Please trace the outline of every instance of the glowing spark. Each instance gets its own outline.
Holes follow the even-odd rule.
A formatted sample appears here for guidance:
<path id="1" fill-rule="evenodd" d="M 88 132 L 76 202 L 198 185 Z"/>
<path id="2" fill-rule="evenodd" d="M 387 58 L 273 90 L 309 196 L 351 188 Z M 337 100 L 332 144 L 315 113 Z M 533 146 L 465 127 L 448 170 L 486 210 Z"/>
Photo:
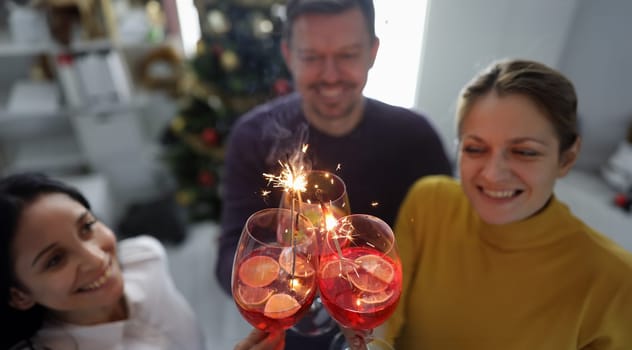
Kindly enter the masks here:
<path id="1" fill-rule="evenodd" d="M 282 169 L 280 174 L 276 175 L 264 173 L 263 175 L 273 187 L 278 187 L 282 188 L 287 192 L 306 192 L 307 180 L 306 170 L 303 161 L 303 156 L 306 152 L 309 146 L 308 144 L 304 144 L 301 149 L 301 151 L 293 155 L 287 163 L 279 161 Z"/>
<path id="2" fill-rule="evenodd" d="M 339 162 L 336 167 L 336 171 L 340 170 L 341 169 L 341 165 Z"/>
<path id="3" fill-rule="evenodd" d="M 306 175 L 302 166 L 295 170 L 289 163 L 283 163 L 278 161 L 282 168 L 281 174 L 277 175 L 264 173 L 263 175 L 273 187 L 281 187 L 287 192 L 305 192 L 307 183 Z"/>
<path id="4" fill-rule="evenodd" d="M 354 228 L 352 223 L 345 218 L 344 218 L 340 224 L 341 224 L 337 231 L 337 236 L 336 234 L 335 238 L 342 238 L 346 240 L 353 241 L 353 233 L 355 229 Z"/>
<path id="5" fill-rule="evenodd" d="M 330 231 L 335 228 L 336 224 L 337 224 L 337 220 L 333 214 L 327 213 L 325 216 L 325 227 L 327 231 Z"/>
<path id="6" fill-rule="evenodd" d="M 375 201 L 374 200 L 371 204 L 372 207 L 377 207 L 379 204 L 379 202 Z"/>
<path id="7" fill-rule="evenodd" d="M 290 279 L 290 285 L 291 289 L 295 290 L 295 291 L 301 288 L 302 286 L 302 285 L 301 281 L 295 278 L 291 278 L 293 279 Z"/>
<path id="8" fill-rule="evenodd" d="M 266 190 L 262 190 L 261 193 L 262 196 L 264 197 L 268 196 L 271 192 L 272 191 Z"/>

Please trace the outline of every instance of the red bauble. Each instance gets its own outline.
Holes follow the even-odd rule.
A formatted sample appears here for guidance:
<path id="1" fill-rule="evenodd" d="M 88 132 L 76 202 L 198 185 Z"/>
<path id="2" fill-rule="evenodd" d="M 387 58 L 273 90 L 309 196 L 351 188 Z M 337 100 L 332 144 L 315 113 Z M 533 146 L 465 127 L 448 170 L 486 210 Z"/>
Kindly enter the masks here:
<path id="1" fill-rule="evenodd" d="M 281 78 L 282 79 L 277 79 L 274 83 L 274 91 L 278 96 L 287 94 L 292 91 L 291 90 L 291 85 L 289 81 L 289 80 Z"/>
<path id="2" fill-rule="evenodd" d="M 219 136 L 216 130 L 212 128 L 206 128 L 201 132 L 201 137 L 204 143 L 208 146 L 215 146 L 217 145 L 219 140 Z"/>
<path id="3" fill-rule="evenodd" d="M 203 187 L 212 187 L 215 183 L 215 177 L 212 172 L 205 170 L 203 170 L 198 173 L 198 183 Z"/>
<path id="4" fill-rule="evenodd" d="M 629 211 L 632 210 L 632 193 L 628 195 L 627 195 L 623 193 L 620 193 L 615 196 L 614 201 L 615 205 L 625 210 L 625 211 Z"/>
<path id="5" fill-rule="evenodd" d="M 214 44 L 211 49 L 212 53 L 218 57 L 224 52 L 224 48 L 221 46 L 217 44 Z"/>

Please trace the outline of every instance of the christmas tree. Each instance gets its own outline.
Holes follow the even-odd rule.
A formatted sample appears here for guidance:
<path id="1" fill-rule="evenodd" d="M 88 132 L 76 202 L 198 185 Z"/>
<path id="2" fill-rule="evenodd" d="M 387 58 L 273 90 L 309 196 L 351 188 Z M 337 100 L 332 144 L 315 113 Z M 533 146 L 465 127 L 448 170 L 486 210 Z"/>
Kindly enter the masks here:
<path id="1" fill-rule="evenodd" d="M 280 52 L 280 43 L 284 10 L 283 1 L 264 1 L 209 0 L 197 3 L 202 33 L 195 56 L 189 61 L 179 84 L 179 112 L 171 122 L 164 138 L 164 157 L 177 183 L 176 201 L 187 210 L 190 220 L 218 219 L 221 209 L 221 189 L 220 176 L 222 169 L 225 142 L 236 119 L 255 106 L 277 96 L 289 93 L 291 89 L 290 79 Z"/>

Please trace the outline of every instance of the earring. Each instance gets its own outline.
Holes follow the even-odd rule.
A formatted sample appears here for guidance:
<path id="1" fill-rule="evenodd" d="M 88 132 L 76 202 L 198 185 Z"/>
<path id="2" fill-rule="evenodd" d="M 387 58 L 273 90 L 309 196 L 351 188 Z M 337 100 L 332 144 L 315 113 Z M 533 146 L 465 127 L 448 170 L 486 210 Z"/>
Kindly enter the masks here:
<path id="1" fill-rule="evenodd" d="M 35 305 L 35 301 L 31 297 L 31 296 L 24 292 L 14 287 L 10 287 L 10 297 L 9 304 L 10 306 L 19 310 L 27 310 Z"/>

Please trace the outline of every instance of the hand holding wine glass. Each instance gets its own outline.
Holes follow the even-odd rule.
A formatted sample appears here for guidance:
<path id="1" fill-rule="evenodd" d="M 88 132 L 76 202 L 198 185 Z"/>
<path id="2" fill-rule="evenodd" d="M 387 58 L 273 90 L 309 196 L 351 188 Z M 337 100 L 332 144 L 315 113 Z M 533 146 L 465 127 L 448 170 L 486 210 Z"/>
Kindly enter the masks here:
<path id="1" fill-rule="evenodd" d="M 317 244 L 315 234 L 312 224 L 306 217 L 287 209 L 269 208 L 257 212 L 251 215 L 244 226 L 234 261 L 232 279 L 232 291 L 235 302 L 242 316 L 254 327 L 266 332 L 289 328 L 297 322 L 309 308 L 316 294 Z"/>
<path id="2" fill-rule="evenodd" d="M 355 214 L 341 218 L 333 229 L 329 230 L 322 248 L 318 279 L 319 288 L 324 305 L 335 320 L 345 327 L 355 330 L 361 341 L 370 349 L 373 342 L 379 342 L 384 349 L 384 342 L 372 338 L 371 331 L 383 323 L 394 312 L 400 297 L 402 285 L 402 271 L 393 233 L 389 226 L 377 217 L 361 214 Z"/>

